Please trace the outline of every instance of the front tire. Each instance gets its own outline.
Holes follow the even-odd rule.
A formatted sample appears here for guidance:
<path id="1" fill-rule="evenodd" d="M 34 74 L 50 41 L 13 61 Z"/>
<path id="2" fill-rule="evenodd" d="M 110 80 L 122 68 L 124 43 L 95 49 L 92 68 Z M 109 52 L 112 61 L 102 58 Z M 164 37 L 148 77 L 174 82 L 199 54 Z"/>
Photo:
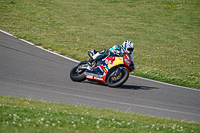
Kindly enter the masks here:
<path id="1" fill-rule="evenodd" d="M 84 72 L 87 70 L 78 70 L 78 67 L 83 64 L 86 64 L 87 62 L 88 61 L 83 61 L 81 62 L 77 65 L 71 69 L 70 73 L 70 77 L 72 81 L 79 82 L 84 81 L 86 78 Z"/>
<path id="2" fill-rule="evenodd" d="M 115 72 L 114 72 L 109 75 L 107 79 L 107 83 L 109 87 L 118 87 L 125 83 L 127 80 L 129 76 L 129 71 L 128 70 L 124 68 L 125 69 L 120 70 L 122 71 L 117 75 L 114 75 Z"/>

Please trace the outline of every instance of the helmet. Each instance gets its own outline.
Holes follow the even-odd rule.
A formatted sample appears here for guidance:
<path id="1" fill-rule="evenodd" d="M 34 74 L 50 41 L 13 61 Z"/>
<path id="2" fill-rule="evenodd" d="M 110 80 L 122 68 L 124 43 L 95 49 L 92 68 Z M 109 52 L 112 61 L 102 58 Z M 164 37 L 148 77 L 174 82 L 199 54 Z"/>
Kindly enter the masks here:
<path id="1" fill-rule="evenodd" d="M 134 49 L 134 45 L 131 41 L 127 40 L 123 42 L 122 46 L 126 53 L 131 54 L 132 53 Z"/>

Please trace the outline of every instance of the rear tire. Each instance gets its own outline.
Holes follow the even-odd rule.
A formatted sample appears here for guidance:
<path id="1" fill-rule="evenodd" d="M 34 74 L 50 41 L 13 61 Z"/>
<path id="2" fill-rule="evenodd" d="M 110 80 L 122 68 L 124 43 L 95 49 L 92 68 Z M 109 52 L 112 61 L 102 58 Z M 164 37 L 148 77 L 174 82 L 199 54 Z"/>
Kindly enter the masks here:
<path id="1" fill-rule="evenodd" d="M 83 61 L 81 62 L 77 65 L 71 69 L 70 73 L 70 77 L 72 81 L 79 82 L 84 81 L 86 78 L 84 72 L 87 70 L 78 70 L 78 67 L 83 64 L 86 64 L 87 62 L 88 61 Z"/>
<path id="2" fill-rule="evenodd" d="M 127 80 L 129 76 L 129 71 L 128 70 L 124 68 L 124 69 L 121 70 L 121 71 L 117 76 L 113 76 L 112 72 L 109 76 L 108 75 L 107 82 L 108 86 L 111 87 L 118 87 L 125 83 Z"/>

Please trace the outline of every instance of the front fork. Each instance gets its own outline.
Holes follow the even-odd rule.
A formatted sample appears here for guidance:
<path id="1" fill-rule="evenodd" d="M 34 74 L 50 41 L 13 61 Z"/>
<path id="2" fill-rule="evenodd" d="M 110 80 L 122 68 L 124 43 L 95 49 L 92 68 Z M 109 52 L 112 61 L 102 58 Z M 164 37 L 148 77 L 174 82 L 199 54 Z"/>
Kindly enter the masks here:
<path id="1" fill-rule="evenodd" d="M 121 74 L 121 70 L 125 68 L 121 67 L 117 67 L 115 71 L 111 74 L 111 78 L 112 82 L 116 82 L 120 80 L 123 75 Z"/>
<path id="2" fill-rule="evenodd" d="M 124 67 L 119 67 L 121 66 L 117 67 L 117 68 L 116 72 L 115 70 L 112 76 L 118 76 L 118 75 L 121 71 L 123 68 Z"/>

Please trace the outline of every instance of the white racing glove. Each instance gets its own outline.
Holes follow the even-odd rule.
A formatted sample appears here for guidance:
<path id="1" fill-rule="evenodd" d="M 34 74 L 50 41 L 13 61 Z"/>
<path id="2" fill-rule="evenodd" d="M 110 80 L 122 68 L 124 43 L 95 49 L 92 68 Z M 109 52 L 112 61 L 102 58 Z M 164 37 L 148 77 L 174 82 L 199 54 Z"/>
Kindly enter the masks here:
<path id="1" fill-rule="evenodd" d="M 118 50 L 113 50 L 113 54 L 118 55 L 120 54 L 120 51 Z"/>

